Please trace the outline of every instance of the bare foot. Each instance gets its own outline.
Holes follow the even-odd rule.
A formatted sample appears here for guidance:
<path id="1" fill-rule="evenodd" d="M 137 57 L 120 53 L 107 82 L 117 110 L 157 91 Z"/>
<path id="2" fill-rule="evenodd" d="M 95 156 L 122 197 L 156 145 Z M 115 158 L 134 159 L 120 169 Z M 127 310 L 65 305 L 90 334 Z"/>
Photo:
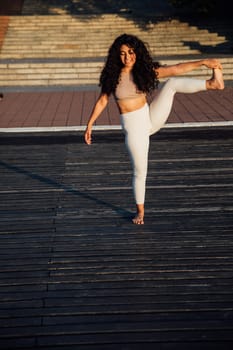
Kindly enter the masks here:
<path id="1" fill-rule="evenodd" d="M 222 72 L 222 69 L 218 68 L 214 68 L 216 69 L 213 69 L 213 74 L 211 79 L 207 81 L 207 88 L 213 90 L 223 90 L 224 88 L 224 84 Z"/>
<path id="2" fill-rule="evenodd" d="M 133 221 L 134 224 L 139 225 L 143 225 L 144 223 L 144 204 L 136 204 L 136 209 L 137 213 L 135 217 L 134 217 L 132 221 Z"/>
<path id="3" fill-rule="evenodd" d="M 140 214 L 138 214 L 132 219 L 134 220 L 132 220 L 134 224 L 139 225 L 143 225 L 144 223 L 144 216 Z"/>

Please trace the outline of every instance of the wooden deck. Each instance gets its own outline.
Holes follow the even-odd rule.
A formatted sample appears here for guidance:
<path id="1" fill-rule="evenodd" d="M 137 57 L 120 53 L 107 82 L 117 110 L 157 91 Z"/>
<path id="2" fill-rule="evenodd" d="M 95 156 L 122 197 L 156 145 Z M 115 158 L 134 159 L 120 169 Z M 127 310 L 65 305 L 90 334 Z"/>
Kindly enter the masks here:
<path id="1" fill-rule="evenodd" d="M 58 91 L 10 92 L 6 92 L 3 99 L 0 102 L 0 129 L 17 128 L 31 128 L 78 127 L 84 127 L 86 124 L 96 99 L 99 93 L 97 90 L 93 91 L 86 91 Z M 207 91 L 194 94 L 176 94 L 172 110 L 168 120 L 168 124 L 201 123 L 220 123 L 233 122 L 233 87 L 229 86 L 222 91 Z M 108 128 L 119 124 L 119 113 L 115 102 L 112 97 L 108 106 L 97 121 L 97 126 L 104 126 Z"/>
<path id="2" fill-rule="evenodd" d="M 136 227 L 130 221 L 134 207 L 131 191 L 131 172 L 121 132 L 95 132 L 95 144 L 89 147 L 83 143 L 82 133 L 44 134 L 17 134 L 5 133 L 0 135 L 1 172 L 0 193 L 0 250 L 1 281 L 0 286 L 0 339 L 1 349 L 103 350 L 180 349 L 227 350 L 233 347 L 233 157 L 233 127 L 202 129 L 164 129 L 151 139 L 145 225 Z"/>

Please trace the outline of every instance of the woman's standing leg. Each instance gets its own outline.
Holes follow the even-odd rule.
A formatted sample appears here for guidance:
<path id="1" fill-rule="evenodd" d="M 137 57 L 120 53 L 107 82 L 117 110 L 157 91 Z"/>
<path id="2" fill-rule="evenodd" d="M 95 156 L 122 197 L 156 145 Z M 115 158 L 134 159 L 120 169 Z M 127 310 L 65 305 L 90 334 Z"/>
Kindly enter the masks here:
<path id="1" fill-rule="evenodd" d="M 149 113 L 149 107 L 150 106 L 146 105 L 139 110 L 134 111 L 121 116 L 121 121 L 123 129 L 125 133 L 125 139 L 126 147 L 130 156 L 133 170 L 133 191 L 137 208 L 137 214 L 133 221 L 134 223 L 139 224 L 143 224 L 144 216 L 145 189 L 147 172 L 148 162 L 149 141 L 149 137 L 151 126 L 150 118 Z"/>

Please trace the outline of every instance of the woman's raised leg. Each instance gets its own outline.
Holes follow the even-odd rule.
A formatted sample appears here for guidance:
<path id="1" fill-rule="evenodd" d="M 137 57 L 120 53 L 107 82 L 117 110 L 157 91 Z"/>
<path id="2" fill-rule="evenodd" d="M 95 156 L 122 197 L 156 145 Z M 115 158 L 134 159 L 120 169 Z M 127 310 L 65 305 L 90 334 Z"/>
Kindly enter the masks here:
<path id="1" fill-rule="evenodd" d="M 152 127 L 151 131 L 151 135 L 155 133 L 161 129 L 166 122 L 170 114 L 172 107 L 175 93 L 179 92 L 184 93 L 193 93 L 206 90 L 206 81 L 204 80 L 188 78 L 170 78 L 164 85 L 161 89 L 158 94 L 150 104 L 150 115 Z"/>
<path id="2" fill-rule="evenodd" d="M 218 68 L 213 69 L 213 74 L 210 80 L 203 80 L 191 78 L 170 78 L 164 85 L 158 94 L 155 98 L 150 105 L 150 115 L 152 127 L 151 131 L 151 135 L 157 132 L 166 122 L 170 114 L 174 98 L 175 92 L 186 93 L 195 93 L 200 91 L 222 89 L 224 88 L 224 84 L 222 74 L 222 70 Z"/>

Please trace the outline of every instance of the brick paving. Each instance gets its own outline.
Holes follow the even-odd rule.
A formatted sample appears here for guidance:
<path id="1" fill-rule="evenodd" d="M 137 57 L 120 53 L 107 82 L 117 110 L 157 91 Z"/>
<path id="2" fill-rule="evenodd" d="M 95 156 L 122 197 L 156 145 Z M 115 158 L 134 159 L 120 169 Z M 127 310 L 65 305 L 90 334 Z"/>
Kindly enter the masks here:
<path id="1" fill-rule="evenodd" d="M 59 86 L 56 91 L 46 91 L 44 86 L 41 92 L 39 87 L 32 87 L 31 91 L 23 91 L 23 86 L 18 86 L 17 92 L 6 90 L 0 92 L 4 92 L 4 98 L 0 100 L 0 129 L 3 131 L 10 131 L 14 128 L 18 129 L 23 128 L 33 128 L 38 131 L 41 128 L 82 128 L 85 126 L 98 93 L 97 89 L 88 91 L 81 87 L 74 87 L 73 91 L 71 86 L 65 87 Z M 214 123 L 231 124 L 233 121 L 233 85 L 225 87 L 224 91 L 214 91 L 188 95 L 180 94 L 176 95 L 172 111 L 168 121 L 167 126 L 171 126 L 175 124 L 179 126 L 189 123 L 197 125 L 205 123 Z M 23 4 L 23 0 L 12 0 L 9 5 L 6 1 L 0 4 L 0 13 L 1 17 L 0 26 L 0 49 L 7 29 L 10 16 L 21 13 Z M 115 126 L 119 126 L 119 113 L 117 107 L 112 97 L 108 106 L 97 122 L 97 126 L 108 128 Z M 164 2 L 158 2 L 160 10 L 160 6 L 165 11 Z M 137 2 L 137 6 L 141 6 L 141 2 Z M 62 5 L 58 0 L 57 5 Z M 56 2 L 57 1 L 53 1 L 53 6 Z"/>
<path id="2" fill-rule="evenodd" d="M 4 94 L 4 98 L 0 102 L 0 130 L 10 130 L 13 128 L 45 128 L 58 127 L 62 128 L 71 127 L 83 128 L 85 126 L 99 92 L 97 91 L 65 91 L 59 91 L 47 92 L 43 91 L 35 92 L 9 92 Z M 192 94 L 176 94 L 174 104 L 167 124 L 171 126 L 174 124 L 182 125 L 188 123 L 224 123 L 228 124 L 233 122 L 233 87 L 227 87 L 222 91 L 209 91 Z M 114 126 L 119 126 L 119 113 L 114 99 L 111 96 L 109 104 L 98 120 L 96 125 L 110 129 Z"/>

